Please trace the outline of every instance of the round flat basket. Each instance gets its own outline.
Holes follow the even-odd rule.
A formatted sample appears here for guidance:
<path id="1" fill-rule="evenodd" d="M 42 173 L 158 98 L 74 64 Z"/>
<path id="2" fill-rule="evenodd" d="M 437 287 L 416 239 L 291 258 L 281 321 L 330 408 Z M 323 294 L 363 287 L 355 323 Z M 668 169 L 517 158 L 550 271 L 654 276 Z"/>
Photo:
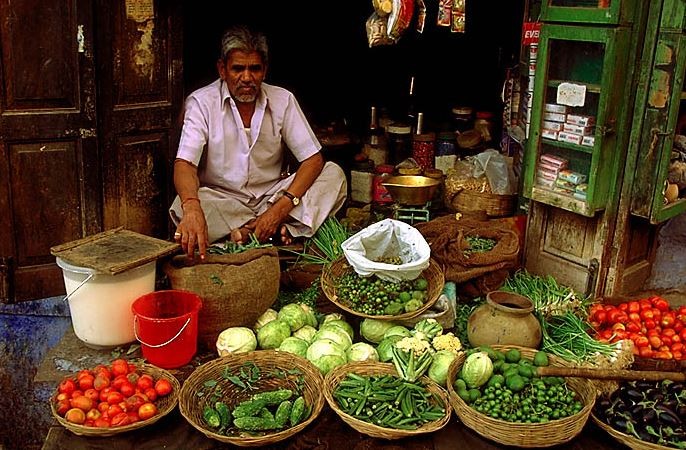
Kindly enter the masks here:
<path id="1" fill-rule="evenodd" d="M 323 388 L 324 380 L 318 369 L 305 359 L 290 353 L 271 350 L 258 350 L 219 358 L 199 366 L 185 381 L 181 390 L 179 405 L 181 414 L 191 425 L 206 436 L 222 442 L 244 447 L 252 447 L 268 445 L 289 438 L 305 428 L 320 414 L 324 404 Z M 272 391 L 279 389 L 291 389 L 294 393 L 292 400 L 302 395 L 305 401 L 305 411 L 310 414 L 295 426 L 281 430 L 246 432 L 231 426 L 226 435 L 214 432 L 207 426 L 203 418 L 204 409 L 208 405 L 214 405 L 217 400 L 225 403 L 231 411 L 240 403 L 261 392 Z M 248 382 L 254 389 L 245 389 L 232 381 L 229 377 L 244 384 Z M 245 379 L 252 377 L 253 381 Z"/>
<path id="2" fill-rule="evenodd" d="M 464 352 L 454 360 L 448 371 L 447 384 L 450 402 L 454 410 L 463 424 L 484 437 L 500 444 L 527 448 L 542 447 L 548 447 L 568 442 L 581 432 L 591 413 L 596 397 L 596 390 L 594 386 L 589 380 L 577 378 L 566 378 L 567 384 L 579 397 L 584 406 L 581 411 L 571 416 L 543 423 L 532 424 L 511 422 L 493 418 L 477 411 L 461 399 L 454 388 L 454 383 L 466 357 Z M 538 350 L 514 346 L 497 346 L 493 345 L 492 349 L 501 351 L 516 348 L 521 352 L 522 357 L 532 359 Z M 572 366 L 571 364 L 553 355 L 549 355 L 550 365 L 557 366 Z"/>
<path id="3" fill-rule="evenodd" d="M 517 195 L 505 195 L 472 191 L 464 189 L 453 195 L 446 203 L 453 211 L 470 214 L 477 213 L 484 213 L 489 217 L 503 217 L 513 215 L 516 204 Z"/>
<path id="4" fill-rule="evenodd" d="M 172 386 L 172 390 L 170 394 L 159 398 L 154 402 L 159 412 L 154 416 L 148 419 L 123 426 L 106 428 L 102 428 L 90 426 L 80 425 L 69 422 L 58 414 L 55 408 L 55 394 L 51 397 L 50 402 L 52 415 L 60 424 L 75 434 L 82 436 L 103 437 L 112 436 L 121 433 L 139 429 L 152 424 L 156 422 L 173 410 L 178 403 L 181 389 L 180 383 L 172 374 L 165 370 L 149 364 L 142 364 L 137 367 L 138 374 L 147 374 L 152 376 L 154 380 L 165 379 L 169 381 Z"/>
<path id="5" fill-rule="evenodd" d="M 333 393 L 341 382 L 351 373 L 362 376 L 385 375 L 397 376 L 397 372 L 393 364 L 387 363 L 353 362 L 336 367 L 326 375 L 324 394 L 331 409 L 346 423 L 359 432 L 372 437 L 390 440 L 415 436 L 440 430 L 449 422 L 451 414 L 450 404 L 446 391 L 428 377 L 424 376 L 419 379 L 426 386 L 428 391 L 441 401 L 441 405 L 445 410 L 445 415 L 440 419 L 426 423 L 416 429 L 398 429 L 382 427 L 371 423 L 360 420 L 342 411 L 334 398 Z"/>
<path id="6" fill-rule="evenodd" d="M 406 320 L 419 316 L 433 306 L 440 296 L 444 288 L 445 280 L 443 272 L 435 260 L 430 259 L 429 267 L 422 272 L 420 276 L 424 277 L 427 281 L 426 301 L 420 308 L 414 311 L 395 315 L 370 315 L 353 309 L 347 300 L 340 298 L 337 293 L 337 285 L 340 278 L 349 273 L 355 272 L 353 268 L 347 261 L 345 257 L 341 257 L 329 265 L 325 267 L 320 278 L 320 282 L 322 290 L 328 299 L 337 306 L 347 312 L 358 317 L 369 318 L 380 320 Z"/>
<path id="7" fill-rule="evenodd" d="M 632 449 L 639 450 L 673 450 L 675 447 L 669 447 L 647 442 L 621 432 L 613 428 L 601 420 L 593 414 L 591 414 L 591 418 L 597 426 L 605 431 L 616 440 Z"/>

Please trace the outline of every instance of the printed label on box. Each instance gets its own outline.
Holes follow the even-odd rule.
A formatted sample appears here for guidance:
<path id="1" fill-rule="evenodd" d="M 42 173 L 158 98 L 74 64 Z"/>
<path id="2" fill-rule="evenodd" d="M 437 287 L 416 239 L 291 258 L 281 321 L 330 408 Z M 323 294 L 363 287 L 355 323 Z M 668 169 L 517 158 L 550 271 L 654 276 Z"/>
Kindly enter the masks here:
<path id="1" fill-rule="evenodd" d="M 538 168 L 542 170 L 547 171 L 551 173 L 556 174 L 562 169 L 561 167 L 549 164 L 546 163 L 541 161 L 538 165 Z"/>
<path id="2" fill-rule="evenodd" d="M 564 124 L 559 122 L 544 121 L 543 124 L 543 128 L 552 131 L 562 131 L 563 129 Z"/>
<path id="3" fill-rule="evenodd" d="M 542 129 L 541 134 L 542 137 L 546 139 L 557 140 L 558 138 L 558 131 L 555 131 L 546 129 Z"/>
<path id="4" fill-rule="evenodd" d="M 550 103 L 546 103 L 548 104 L 545 104 L 545 111 L 548 112 L 566 114 L 567 112 L 567 107 L 563 105 L 554 104 Z"/>
<path id="5" fill-rule="evenodd" d="M 581 173 L 569 170 L 561 170 L 558 174 L 558 180 L 561 180 L 572 183 L 575 185 L 586 182 L 587 176 Z"/>
<path id="6" fill-rule="evenodd" d="M 549 154 L 545 154 L 540 156 L 540 161 L 561 168 L 566 168 L 568 164 L 568 160 L 554 155 Z"/>
<path id="7" fill-rule="evenodd" d="M 543 119 L 546 121 L 561 122 L 565 122 L 566 120 L 566 114 L 557 113 L 545 112 L 544 115 Z"/>
<path id="8" fill-rule="evenodd" d="M 552 180 L 547 179 L 539 177 L 537 177 L 536 180 L 536 184 L 545 187 L 551 187 L 554 185 L 554 181 Z"/>
<path id="9" fill-rule="evenodd" d="M 569 123 L 565 123 L 563 126 L 563 131 L 571 133 L 585 136 L 593 134 L 594 127 L 590 126 L 581 126 Z"/>
<path id="10" fill-rule="evenodd" d="M 583 137 L 580 135 L 564 132 L 559 132 L 558 135 L 558 140 L 564 142 L 580 145 Z"/>
<path id="11" fill-rule="evenodd" d="M 542 170 L 538 169 L 536 173 L 538 177 L 553 181 L 553 182 L 557 179 L 557 175 L 556 173 L 552 173 Z"/>
<path id="12" fill-rule="evenodd" d="M 568 114 L 566 117 L 566 123 L 582 126 L 590 126 L 595 124 L 595 116 L 590 116 L 576 115 Z"/>
<path id="13" fill-rule="evenodd" d="M 584 136 L 582 140 L 582 145 L 585 146 L 593 147 L 595 144 L 595 137 L 593 136 Z"/>

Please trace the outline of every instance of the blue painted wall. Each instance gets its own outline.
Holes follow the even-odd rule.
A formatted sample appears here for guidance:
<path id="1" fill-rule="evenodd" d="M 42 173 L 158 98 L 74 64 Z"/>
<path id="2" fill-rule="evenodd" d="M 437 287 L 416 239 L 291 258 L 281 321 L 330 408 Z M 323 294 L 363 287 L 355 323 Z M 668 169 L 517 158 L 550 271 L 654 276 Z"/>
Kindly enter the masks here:
<path id="1" fill-rule="evenodd" d="M 52 419 L 46 404 L 51 392 L 50 386 L 38 387 L 34 385 L 33 381 L 37 368 L 48 350 L 59 342 L 64 333 L 71 325 L 68 306 L 60 297 L 46 299 L 12 305 L 0 305 L 0 410 L 3 418 L 0 422 L 0 446 L 9 449 L 25 449 L 40 448 Z"/>

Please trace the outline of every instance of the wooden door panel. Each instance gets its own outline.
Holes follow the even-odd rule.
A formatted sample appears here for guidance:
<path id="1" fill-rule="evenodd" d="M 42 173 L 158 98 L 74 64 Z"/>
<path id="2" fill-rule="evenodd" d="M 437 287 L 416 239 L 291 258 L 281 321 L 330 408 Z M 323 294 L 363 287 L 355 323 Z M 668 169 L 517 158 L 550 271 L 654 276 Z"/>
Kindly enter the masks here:
<path id="1" fill-rule="evenodd" d="M 565 258 L 577 264 L 587 264 L 592 248 L 589 248 L 589 237 L 591 237 L 590 243 L 592 244 L 592 236 L 594 233 L 595 221 L 590 221 L 585 217 L 557 208 L 551 208 L 548 212 L 548 219 L 545 229 L 545 237 L 543 243 L 543 250 L 546 252 L 561 255 Z"/>

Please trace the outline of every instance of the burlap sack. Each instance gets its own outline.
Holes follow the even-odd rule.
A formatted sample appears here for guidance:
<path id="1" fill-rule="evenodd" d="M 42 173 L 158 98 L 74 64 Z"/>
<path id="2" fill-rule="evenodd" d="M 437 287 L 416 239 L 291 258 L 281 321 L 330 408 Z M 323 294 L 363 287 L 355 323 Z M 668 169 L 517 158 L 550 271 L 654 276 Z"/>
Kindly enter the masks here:
<path id="1" fill-rule="evenodd" d="M 220 332 L 229 327 L 238 326 L 252 327 L 258 317 L 266 311 L 276 300 L 279 290 L 280 268 L 277 248 L 259 248 L 235 254 L 219 255 L 208 255 L 205 261 L 196 263 L 183 255 L 175 257 L 164 265 L 163 269 L 169 279 L 171 288 L 194 292 L 201 296 L 203 304 L 199 314 L 199 342 L 211 349 L 215 347 L 216 340 Z"/>

